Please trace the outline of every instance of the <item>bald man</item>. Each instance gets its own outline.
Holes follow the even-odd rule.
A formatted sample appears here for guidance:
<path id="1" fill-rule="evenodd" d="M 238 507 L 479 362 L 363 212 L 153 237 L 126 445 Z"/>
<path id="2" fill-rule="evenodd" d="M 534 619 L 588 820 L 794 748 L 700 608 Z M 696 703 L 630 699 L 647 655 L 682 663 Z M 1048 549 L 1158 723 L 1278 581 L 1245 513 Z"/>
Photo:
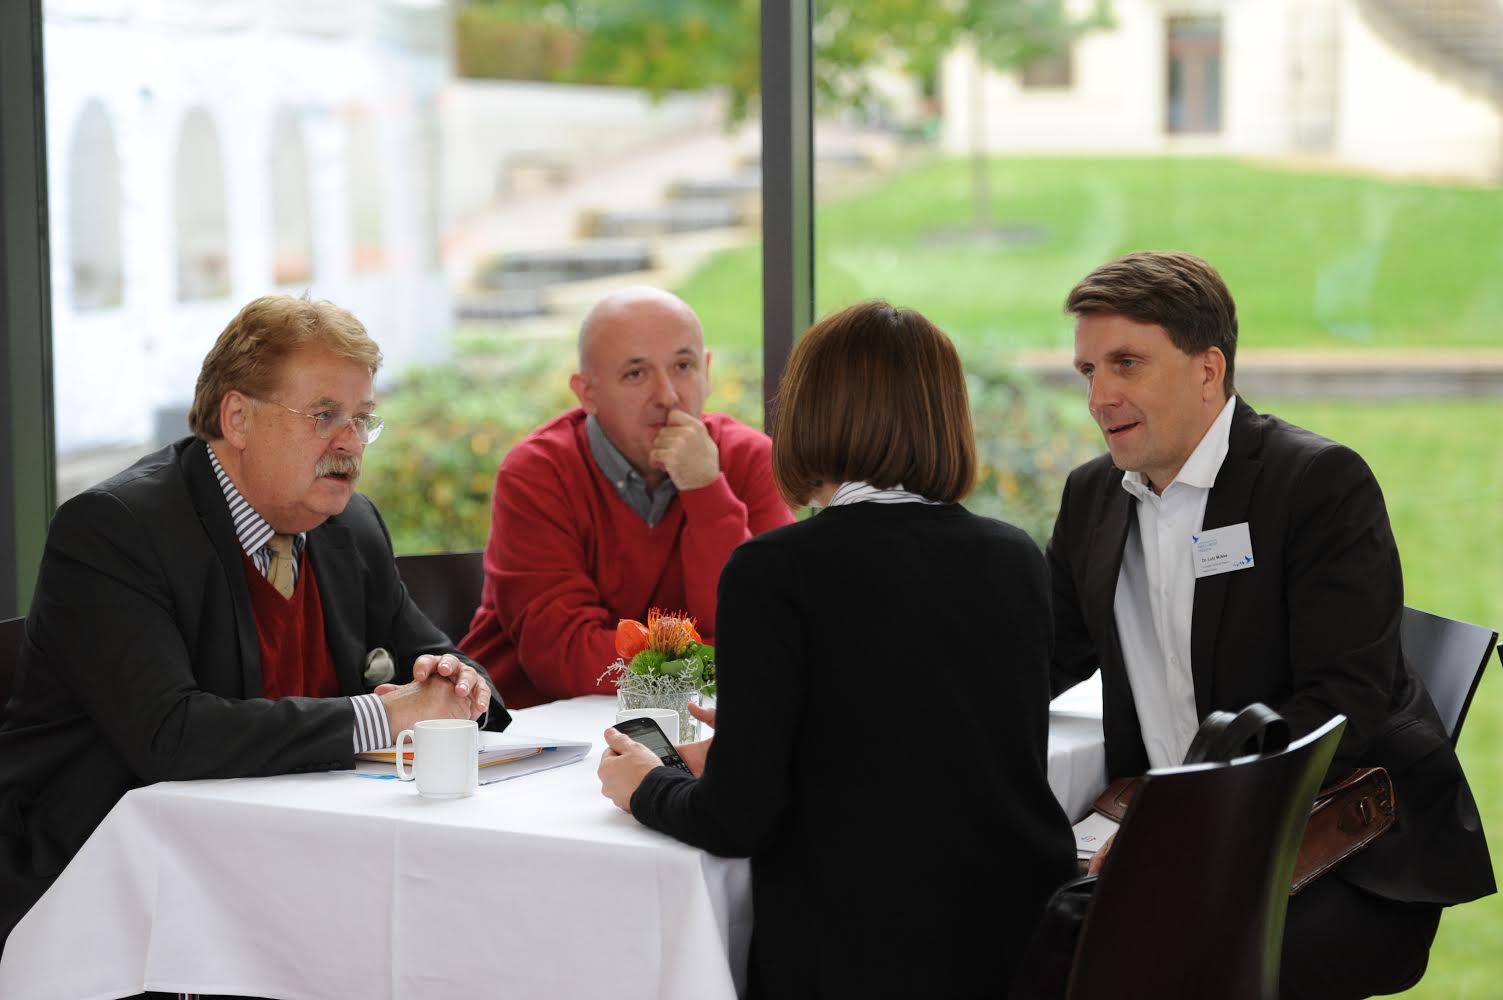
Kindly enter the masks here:
<path id="1" fill-rule="evenodd" d="M 601 300 L 581 323 L 578 370 L 569 383 L 581 405 L 535 430 L 504 458 L 497 478 L 481 605 L 460 648 L 487 668 L 507 706 L 520 708 L 579 695 L 613 692 L 598 679 L 614 658 L 614 631 L 621 618 L 644 619 L 649 607 L 687 611 L 706 640 L 713 643 L 716 589 L 720 572 L 733 549 L 749 537 L 793 520 L 771 480 L 771 440 L 723 414 L 704 414 L 710 358 L 698 318 L 685 302 L 659 289 L 632 286 Z"/>

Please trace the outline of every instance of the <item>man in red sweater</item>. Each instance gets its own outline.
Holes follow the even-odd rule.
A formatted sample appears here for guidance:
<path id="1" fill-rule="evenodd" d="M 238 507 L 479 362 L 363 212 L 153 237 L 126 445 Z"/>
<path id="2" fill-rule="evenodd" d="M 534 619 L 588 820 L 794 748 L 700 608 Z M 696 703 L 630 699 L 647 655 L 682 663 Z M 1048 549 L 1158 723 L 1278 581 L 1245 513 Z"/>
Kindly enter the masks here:
<path id="1" fill-rule="evenodd" d="M 494 496 L 492 527 L 484 558 L 486 576 L 481 605 L 460 648 L 487 668 L 507 706 L 521 708 L 563 698 L 612 691 L 598 679 L 615 657 L 614 632 L 620 618 L 644 619 L 650 607 L 687 611 L 707 641 L 713 642 L 718 575 L 733 549 L 748 537 L 793 520 L 771 478 L 769 437 L 722 414 L 704 414 L 710 357 L 698 319 L 685 302 L 657 288 L 631 287 L 605 298 L 587 315 L 579 334 L 579 370 L 569 382 L 581 405 L 542 426 L 513 448 L 500 465 Z"/>

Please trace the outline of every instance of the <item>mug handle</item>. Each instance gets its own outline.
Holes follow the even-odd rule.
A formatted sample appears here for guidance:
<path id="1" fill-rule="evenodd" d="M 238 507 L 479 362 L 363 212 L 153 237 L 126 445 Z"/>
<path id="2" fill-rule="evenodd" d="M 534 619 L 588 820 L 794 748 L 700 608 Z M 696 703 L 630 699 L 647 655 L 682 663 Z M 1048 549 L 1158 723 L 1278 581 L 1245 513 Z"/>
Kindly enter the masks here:
<path id="1" fill-rule="evenodd" d="M 414 780 L 415 774 L 415 761 L 413 770 L 404 770 L 404 758 L 403 745 L 404 741 L 411 741 L 415 750 L 415 734 L 413 729 L 406 729 L 399 734 L 395 746 L 395 762 L 398 779 L 404 781 Z"/>

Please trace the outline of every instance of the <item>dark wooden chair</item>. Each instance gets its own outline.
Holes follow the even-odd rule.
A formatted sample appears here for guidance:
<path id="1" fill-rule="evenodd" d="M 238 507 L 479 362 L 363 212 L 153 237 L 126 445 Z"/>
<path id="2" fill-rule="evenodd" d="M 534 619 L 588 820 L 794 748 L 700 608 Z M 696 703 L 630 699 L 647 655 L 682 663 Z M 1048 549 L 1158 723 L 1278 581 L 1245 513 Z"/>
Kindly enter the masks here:
<path id="1" fill-rule="evenodd" d="M 1293 869 L 1310 808 L 1346 723 L 1339 717 L 1281 751 L 1222 764 L 1203 764 L 1150 771 L 1142 780 L 1104 864 L 1082 926 L 1066 992 L 1068 1000 L 1115 1000 L 1122 997 L 1153 997 L 1159 1000 L 1272 1000 L 1277 997 L 1283 932 Z"/>
<path id="2" fill-rule="evenodd" d="M 398 556 L 395 561 L 401 578 L 414 602 L 435 625 L 456 643 L 464 637 L 480 601 L 484 575 L 481 551 L 474 550 L 417 555 Z"/>
<path id="3" fill-rule="evenodd" d="M 1498 632 L 1489 628 L 1447 618 L 1406 606 L 1401 621 L 1401 645 L 1410 665 L 1424 684 L 1453 744 L 1457 741 L 1471 701 L 1498 641 Z"/>
<path id="4" fill-rule="evenodd" d="M 6 706 L 13 690 L 15 675 L 19 661 L 21 645 L 24 637 L 25 618 L 0 619 L 0 723 L 4 720 Z"/>

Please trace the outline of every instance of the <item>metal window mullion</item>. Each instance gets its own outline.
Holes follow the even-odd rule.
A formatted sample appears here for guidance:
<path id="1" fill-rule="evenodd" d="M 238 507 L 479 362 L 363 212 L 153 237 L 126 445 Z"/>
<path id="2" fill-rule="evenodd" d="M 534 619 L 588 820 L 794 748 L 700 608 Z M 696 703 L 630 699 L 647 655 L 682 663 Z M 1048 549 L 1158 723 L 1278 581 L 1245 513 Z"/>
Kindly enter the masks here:
<path id="1" fill-rule="evenodd" d="M 814 320 L 813 33 L 814 0 L 761 0 L 761 55 L 762 183 L 763 393 L 765 428 L 772 432 L 774 396 L 795 337 Z"/>

